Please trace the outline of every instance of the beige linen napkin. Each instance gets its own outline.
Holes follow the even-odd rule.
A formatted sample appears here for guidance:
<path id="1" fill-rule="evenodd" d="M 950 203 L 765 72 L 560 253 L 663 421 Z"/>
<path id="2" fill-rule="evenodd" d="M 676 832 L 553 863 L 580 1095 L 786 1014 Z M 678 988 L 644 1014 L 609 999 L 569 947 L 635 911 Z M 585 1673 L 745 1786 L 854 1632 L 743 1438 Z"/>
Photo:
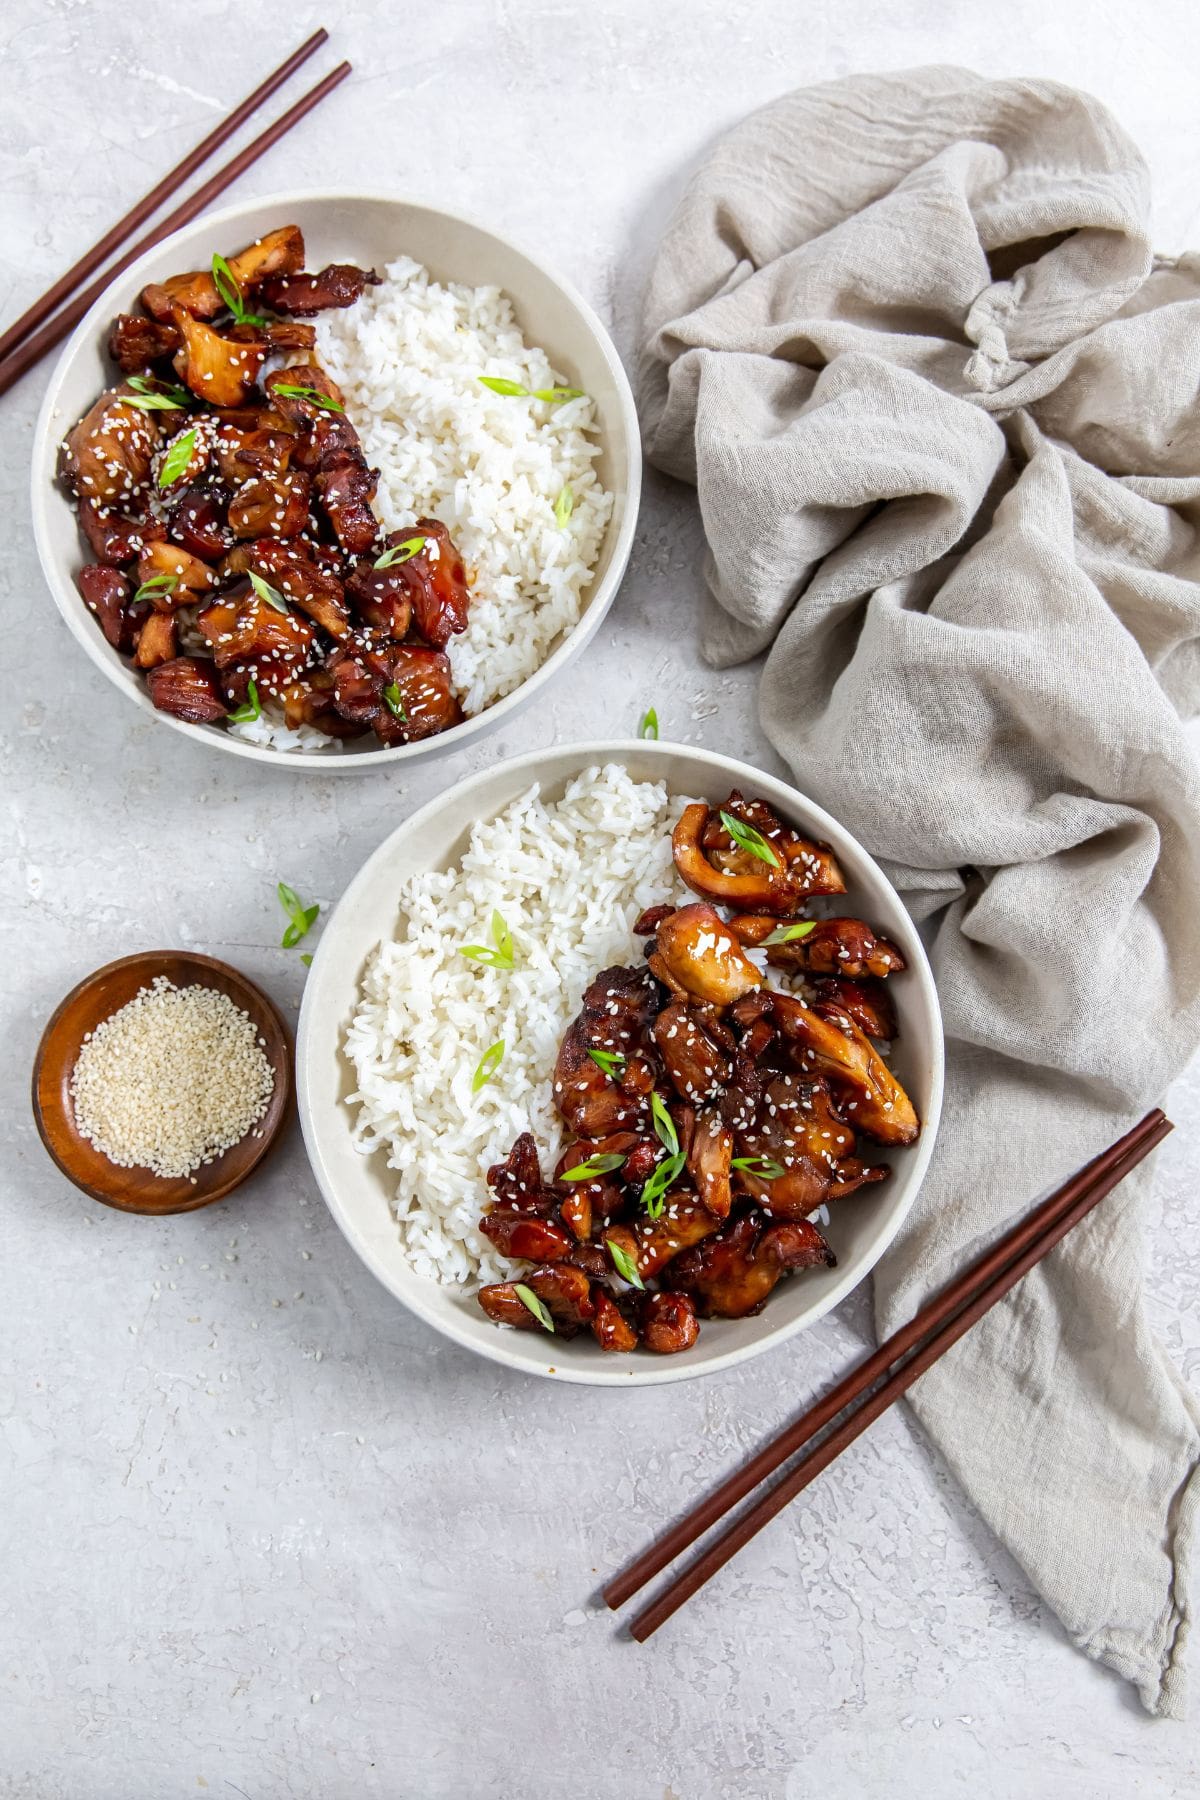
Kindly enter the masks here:
<path id="1" fill-rule="evenodd" d="M 887 865 L 916 914 L 928 919 L 949 1050 L 947 1102 L 934 1165 L 904 1235 L 876 1274 L 877 1327 L 890 1331 L 1005 1223 L 1156 1103 L 1200 1039 L 1200 778 L 1183 728 L 1200 686 L 1200 269 L 1156 264 L 1147 241 L 1147 172 L 1136 149 L 1095 99 L 1040 80 L 986 81 L 954 68 L 852 79 L 786 96 L 729 132 L 691 182 L 665 237 L 650 283 L 642 389 L 650 457 L 697 487 L 709 546 L 704 649 L 721 666 L 770 648 L 761 689 L 762 723 L 803 789 L 844 820 Z M 1178 1715 L 1200 1485 L 1200 1409 L 1147 1327 L 1139 1217 L 1146 1181 L 1135 1176 L 916 1387 L 913 1402 L 924 1429 L 1080 1647 L 1132 1680 L 1150 1711 Z"/>

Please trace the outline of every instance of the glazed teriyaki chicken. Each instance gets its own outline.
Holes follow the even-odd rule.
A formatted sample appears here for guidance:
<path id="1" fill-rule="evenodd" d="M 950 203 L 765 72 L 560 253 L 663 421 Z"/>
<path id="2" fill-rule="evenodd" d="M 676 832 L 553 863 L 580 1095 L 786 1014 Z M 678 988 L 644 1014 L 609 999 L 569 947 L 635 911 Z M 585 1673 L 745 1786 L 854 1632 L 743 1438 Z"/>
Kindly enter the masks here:
<path id="1" fill-rule="evenodd" d="M 546 1180 L 532 1135 L 525 1132 L 487 1178 L 495 1196 L 479 1226 L 503 1254 L 534 1265 L 511 1280 L 482 1287 L 478 1303 L 498 1323 L 570 1336 L 586 1326 L 604 1351 L 675 1352 L 695 1343 L 701 1318 L 740 1318 L 759 1312 L 785 1275 L 836 1261 L 811 1215 L 891 1173 L 873 1147 L 910 1144 L 921 1130 L 914 1108 L 876 1046 L 899 1033 L 887 979 L 906 967 L 900 951 L 855 917 L 804 918 L 808 901 L 845 892 L 845 882 L 829 847 L 798 837 L 764 803 L 733 792 L 722 808 L 688 805 L 672 834 L 675 868 L 699 900 L 679 908 L 651 908 L 633 928 L 645 941 L 643 964 L 605 969 L 592 983 L 560 1047 L 554 1078 L 555 1104 L 572 1138 Z"/>
<path id="2" fill-rule="evenodd" d="M 352 306 L 377 275 L 342 263 L 309 275 L 300 229 L 285 225 L 228 259 L 143 290 L 144 315 L 119 316 L 111 330 L 108 349 L 121 375 L 64 440 L 60 466 L 93 558 L 77 577 L 82 596 L 111 645 L 143 670 L 154 706 L 190 723 L 251 722 L 267 707 L 290 728 L 308 725 L 335 739 L 372 733 L 388 746 L 428 737 L 460 721 L 445 645 L 466 627 L 470 597 L 464 566 L 445 526 L 432 518 L 385 537 L 372 508 L 379 472 L 369 467 L 338 388 L 312 356 L 316 329 L 305 321 L 325 308 Z"/>

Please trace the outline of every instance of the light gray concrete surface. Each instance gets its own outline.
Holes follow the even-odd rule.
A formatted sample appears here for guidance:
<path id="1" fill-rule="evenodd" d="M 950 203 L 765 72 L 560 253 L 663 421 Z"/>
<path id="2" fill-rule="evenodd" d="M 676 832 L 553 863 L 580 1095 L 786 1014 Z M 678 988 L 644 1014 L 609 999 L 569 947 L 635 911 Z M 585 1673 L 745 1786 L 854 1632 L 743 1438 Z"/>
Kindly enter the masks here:
<path id="1" fill-rule="evenodd" d="M 305 972 L 278 944 L 277 879 L 330 903 L 394 821 L 488 758 L 550 742 L 626 733 L 651 701 L 667 733 L 777 766 L 755 725 L 753 669 L 715 678 L 693 647 L 699 539 L 692 496 L 651 474 L 632 569 L 602 639 L 544 707 L 478 748 L 415 776 L 300 781 L 241 766 L 140 721 L 71 642 L 41 584 L 26 519 L 27 449 L 44 370 L 2 400 L 4 944 L 4 1216 L 0 1269 L 0 1793 L 28 1800 L 549 1797 L 594 1800 L 842 1800 L 1187 1796 L 1200 1789 L 1198 1727 L 1148 1722 L 1121 1685 L 1076 1654 L 899 1414 L 886 1419 L 647 1649 L 622 1641 L 593 1598 L 598 1580 L 861 1350 L 866 1302 L 848 1305 L 802 1341 L 736 1374 L 669 1390 L 608 1394 L 517 1379 L 439 1341 L 401 1311 L 355 1261 L 318 1200 L 297 1136 L 244 1198 L 177 1221 L 124 1218 L 85 1201 L 53 1172 L 28 1121 L 28 1069 L 41 1023 L 61 994 L 94 965 L 141 947 L 192 945 L 233 960 L 294 1010 Z M 719 129 L 788 87 L 859 69 L 954 59 L 990 73 L 1039 72 L 1091 87 L 1112 104 L 1152 162 L 1161 247 L 1196 244 L 1200 61 L 1190 0 L 1147 3 L 757 0 L 453 3 L 413 8 L 353 0 L 323 14 L 356 78 L 235 191 L 361 182 L 473 211 L 545 253 L 594 300 L 631 356 L 643 273 L 686 168 Z M 0 317 L 11 317 L 321 17 L 314 5 L 9 0 L 0 17 Z M 1200 1132 L 1200 1079 L 1171 1097 L 1180 1129 L 1165 1150 L 1148 1274 L 1158 1323 L 1183 1368 L 1200 1363 L 1193 1177 Z"/>

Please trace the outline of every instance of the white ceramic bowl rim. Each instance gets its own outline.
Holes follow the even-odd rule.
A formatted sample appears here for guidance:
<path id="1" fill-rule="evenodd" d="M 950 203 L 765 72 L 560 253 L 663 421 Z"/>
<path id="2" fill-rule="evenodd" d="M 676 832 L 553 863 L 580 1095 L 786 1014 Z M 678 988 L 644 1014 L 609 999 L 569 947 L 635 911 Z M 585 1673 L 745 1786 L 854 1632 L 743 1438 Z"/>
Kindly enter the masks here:
<path id="1" fill-rule="evenodd" d="M 35 540 L 45 579 L 73 636 L 104 675 L 158 722 L 221 751 L 279 769 L 326 775 L 355 773 L 457 751 L 510 718 L 587 645 L 606 615 L 627 567 L 638 518 L 642 467 L 640 429 L 629 381 L 606 326 L 580 292 L 528 248 L 471 215 L 411 196 L 337 188 L 286 191 L 260 196 L 208 212 L 157 243 L 115 278 L 77 326 L 57 359 L 33 432 L 31 507 Z M 586 593 L 582 617 L 532 675 L 508 695 L 444 733 L 417 743 L 356 753 L 281 751 L 247 742 L 226 732 L 195 726 L 154 708 L 145 689 L 125 686 L 105 655 L 105 647 L 71 583 L 65 597 L 53 572 L 56 529 L 52 514 L 54 454 L 47 455 L 62 435 L 58 404 L 64 381 L 78 354 L 108 325 L 119 306 L 113 295 L 140 290 L 142 273 L 200 226 L 217 233 L 253 212 L 269 208 L 284 215 L 300 206 L 365 203 L 422 211 L 487 236 L 530 265 L 568 301 L 586 327 L 611 374 L 628 469 L 624 490 L 615 497 L 623 509 L 606 570 Z"/>
<path id="2" fill-rule="evenodd" d="M 799 790 L 740 761 L 692 745 L 626 740 L 562 746 L 556 751 L 535 750 L 483 770 L 454 789 L 455 804 L 462 805 L 472 792 L 502 774 L 523 777 L 514 793 L 533 785 L 550 756 L 574 756 L 579 770 L 594 763 L 623 762 L 632 754 L 644 761 L 664 760 L 661 778 L 669 780 L 667 759 L 682 755 L 702 761 L 720 781 L 760 795 L 830 843 L 838 856 L 863 862 L 907 929 L 900 933 L 918 1006 L 924 1009 L 930 1032 L 928 1091 L 922 1113 L 922 1135 L 906 1153 L 904 1201 L 877 1234 L 867 1253 L 837 1272 L 824 1292 L 795 1318 L 784 1318 L 757 1341 L 691 1362 L 691 1352 L 675 1357 L 607 1356 L 597 1349 L 595 1366 L 555 1364 L 553 1378 L 595 1386 L 623 1387 L 659 1385 L 718 1373 L 772 1349 L 822 1317 L 865 1279 L 893 1240 L 914 1204 L 934 1149 L 943 1095 L 944 1049 L 936 987 L 921 940 L 894 887 L 850 832 Z M 550 1375 L 509 1346 L 514 1334 L 489 1325 L 482 1316 L 439 1311 L 436 1297 L 448 1290 L 411 1273 L 409 1283 L 400 1282 L 379 1260 L 340 1191 L 326 1154 L 323 1095 L 318 1094 L 322 1034 L 341 1013 L 320 990 L 336 959 L 357 972 L 375 945 L 340 943 L 339 914 L 344 920 L 358 896 L 368 890 L 400 838 L 418 834 L 445 810 L 445 795 L 427 803 L 392 832 L 361 867 L 327 921 L 309 975 L 297 1028 L 296 1087 L 302 1129 L 310 1163 L 326 1203 L 349 1244 L 381 1283 L 412 1312 L 447 1338 L 490 1360 L 528 1375 Z M 349 1137 L 350 1115 L 337 1100 L 338 1126 Z M 722 1320 L 703 1323 L 701 1336 L 721 1329 Z M 894 1193 L 890 1182 L 870 1193 Z M 838 1205 L 854 1206 L 854 1195 Z"/>

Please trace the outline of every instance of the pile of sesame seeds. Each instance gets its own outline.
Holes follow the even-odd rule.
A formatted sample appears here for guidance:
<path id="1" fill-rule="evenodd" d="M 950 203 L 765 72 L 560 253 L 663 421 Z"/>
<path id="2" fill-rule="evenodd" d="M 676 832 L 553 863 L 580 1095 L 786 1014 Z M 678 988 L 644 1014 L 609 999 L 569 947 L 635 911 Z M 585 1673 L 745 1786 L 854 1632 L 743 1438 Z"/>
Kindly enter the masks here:
<path id="1" fill-rule="evenodd" d="M 252 1019 L 222 991 L 197 984 L 181 988 L 160 976 L 85 1037 L 70 1083 L 77 1129 L 118 1167 L 143 1167 L 164 1178 L 188 1177 L 242 1140 L 264 1118 L 274 1089 L 274 1074 Z"/>

